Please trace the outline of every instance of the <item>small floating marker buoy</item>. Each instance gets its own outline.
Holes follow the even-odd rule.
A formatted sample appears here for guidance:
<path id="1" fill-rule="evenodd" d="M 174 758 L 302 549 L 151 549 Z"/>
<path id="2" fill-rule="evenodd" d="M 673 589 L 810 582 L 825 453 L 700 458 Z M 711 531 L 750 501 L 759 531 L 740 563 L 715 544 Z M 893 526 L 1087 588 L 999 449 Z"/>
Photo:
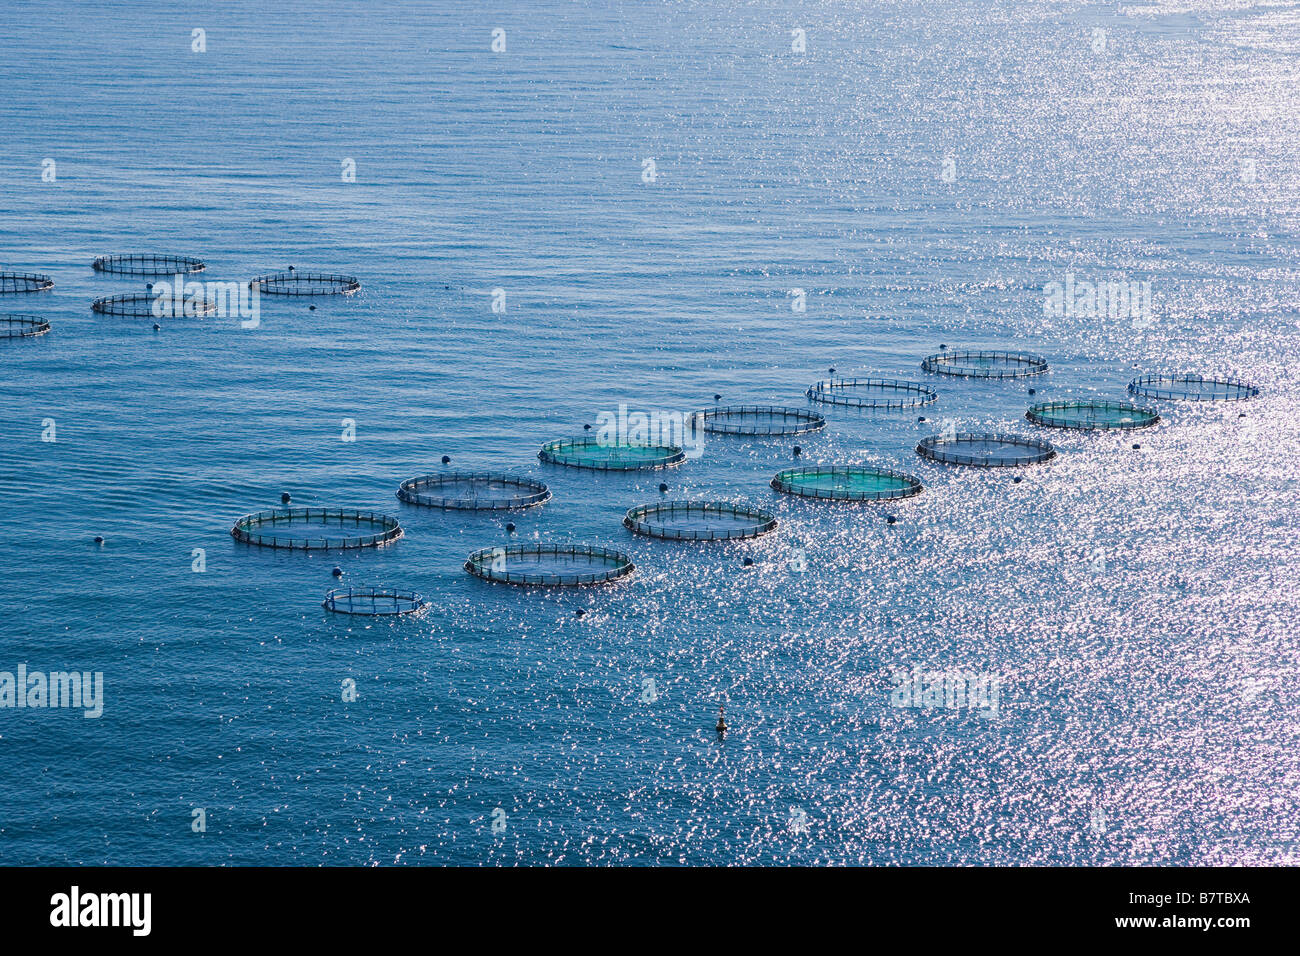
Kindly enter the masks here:
<path id="1" fill-rule="evenodd" d="M 513 534 L 516 530 L 516 525 L 512 522 L 508 522 L 506 525 L 506 529 L 507 533 Z"/>
<path id="2" fill-rule="evenodd" d="M 939 347 L 942 351 L 947 349 L 947 345 L 941 343 Z"/>
<path id="3" fill-rule="evenodd" d="M 924 422 L 927 420 L 926 416 L 922 415 L 923 416 L 918 416 L 918 422 Z"/>
<path id="4" fill-rule="evenodd" d="M 725 721 L 724 706 L 720 704 L 719 709 L 719 717 L 715 729 L 719 737 L 723 736 L 728 729 Z"/>
<path id="5" fill-rule="evenodd" d="M 713 397 L 715 401 L 720 401 L 720 400 L 722 396 L 720 393 L 715 393 Z"/>
<path id="6" fill-rule="evenodd" d="M 754 563 L 753 559 L 749 557 L 744 557 L 742 564 L 745 567 L 753 567 Z"/>
<path id="7" fill-rule="evenodd" d="M 583 427 L 584 431 L 590 431 L 591 427 L 592 426 L 588 423 L 589 424 L 584 424 Z"/>
<path id="8" fill-rule="evenodd" d="M 95 536 L 93 540 L 95 544 L 99 545 L 103 545 L 105 540 L 102 536 Z"/>
<path id="9" fill-rule="evenodd" d="M 1028 394 L 1031 395 L 1035 395 L 1036 393 L 1036 389 L 1034 388 L 1029 388 L 1028 390 Z"/>
<path id="10" fill-rule="evenodd" d="M 288 267 L 288 271 L 296 271 L 294 266 L 293 265 L 289 265 Z"/>
<path id="11" fill-rule="evenodd" d="M 309 308 L 310 311 L 314 311 L 316 310 L 316 306 L 314 305 L 310 305 Z"/>
<path id="12" fill-rule="evenodd" d="M 667 483 L 659 483 L 659 490 L 661 493 L 665 493 L 668 491 L 668 487 Z"/>
<path id="13" fill-rule="evenodd" d="M 586 611 L 580 608 L 575 611 L 575 617 L 580 618 L 585 617 Z"/>
<path id="14" fill-rule="evenodd" d="M 341 567 L 335 566 L 332 571 L 332 575 L 336 578 L 341 578 L 343 575 L 343 571 Z"/>
<path id="15" fill-rule="evenodd" d="M 288 505 L 291 501 L 291 496 L 289 492 L 285 492 L 281 494 L 281 500 L 282 504 Z"/>
<path id="16" fill-rule="evenodd" d="M 152 292 L 153 290 L 153 283 L 147 283 L 146 286 L 146 291 Z"/>
<path id="17" fill-rule="evenodd" d="M 1247 417 L 1245 412 L 1240 412 L 1238 418 L 1243 418 Z"/>
<path id="18" fill-rule="evenodd" d="M 828 369 L 829 374 L 833 376 L 835 374 L 836 370 L 833 366 Z"/>
<path id="19" fill-rule="evenodd" d="M 797 445 L 793 447 L 793 457 L 799 457 L 802 453 L 802 447 Z"/>
<path id="20" fill-rule="evenodd" d="M 895 524 L 897 520 L 894 515 L 890 515 L 886 517 L 886 522 L 891 525 Z"/>
<path id="21" fill-rule="evenodd" d="M 161 329 L 161 325 L 157 323 L 153 323 L 153 330 L 156 331 L 160 331 Z"/>
<path id="22" fill-rule="evenodd" d="M 1138 443 L 1134 443 L 1132 446 L 1133 450 L 1140 450 L 1142 446 Z"/>
<path id="23" fill-rule="evenodd" d="M 1019 483 L 1023 480 L 1021 476 L 1014 476 L 1013 479 L 1013 483 Z"/>
<path id="24" fill-rule="evenodd" d="M 450 457 L 444 454 L 441 459 L 442 464 L 449 464 L 451 461 Z"/>

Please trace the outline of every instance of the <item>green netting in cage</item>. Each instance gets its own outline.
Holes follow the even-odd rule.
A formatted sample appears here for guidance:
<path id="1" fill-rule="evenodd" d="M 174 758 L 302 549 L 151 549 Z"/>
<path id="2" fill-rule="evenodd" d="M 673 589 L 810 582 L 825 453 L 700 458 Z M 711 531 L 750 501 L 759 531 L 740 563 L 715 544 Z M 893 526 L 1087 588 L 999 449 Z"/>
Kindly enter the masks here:
<path id="1" fill-rule="evenodd" d="M 687 459 L 684 450 L 679 446 L 650 444 L 645 445 L 603 441 L 597 438 L 555 440 L 544 444 L 537 455 L 542 461 L 566 466 L 611 471 L 666 468 L 679 465 Z"/>
<path id="2" fill-rule="evenodd" d="M 1259 395 L 1259 388 L 1247 383 L 1227 378 L 1209 378 L 1196 374 L 1174 375 L 1145 375 L 1129 383 L 1128 390 L 1133 394 L 1152 399 L 1171 401 L 1233 401 L 1250 399 Z"/>
<path id="3" fill-rule="evenodd" d="M 0 272 L 0 294 L 23 293 L 45 291 L 52 289 L 54 285 L 52 278 L 46 275 L 23 273 Z"/>
<path id="4" fill-rule="evenodd" d="M 295 271 L 259 275 L 251 280 L 248 285 L 266 295 L 299 296 L 353 295 L 360 291 L 362 285 L 356 276 L 320 273 L 303 273 Z"/>
<path id="5" fill-rule="evenodd" d="M 593 546 L 536 545 L 528 546 L 485 548 L 471 554 L 464 566 L 469 573 L 488 580 L 521 585 L 571 586 L 602 584 L 626 578 L 634 572 L 634 566 L 630 558 L 621 552 Z"/>
<path id="6" fill-rule="evenodd" d="M 985 467 L 1018 467 L 1048 461 L 1057 455 L 1055 448 L 1049 442 L 1011 435 L 988 433 L 960 433 L 950 436 L 933 436 L 923 439 L 916 447 L 917 453 L 930 460 L 948 463 Z"/>
<path id="7" fill-rule="evenodd" d="M 345 509 L 309 508 L 293 508 L 267 511 L 246 515 L 237 520 L 230 532 L 235 539 L 248 544 L 279 549 L 308 550 L 350 549 L 385 546 L 402 537 L 403 532 L 396 518 L 378 513 Z"/>
<path id="8" fill-rule="evenodd" d="M 527 508 L 543 504 L 552 497 L 546 484 L 532 479 L 488 472 L 451 472 L 408 479 L 402 482 L 396 494 L 401 501 L 411 504 L 445 509 L 466 510 L 497 510 Z"/>
<path id="9" fill-rule="evenodd" d="M 0 338 L 25 338 L 39 336 L 49 332 L 51 328 L 49 322 L 37 316 L 18 314 L 0 314 Z"/>
<path id="10" fill-rule="evenodd" d="M 1161 420 L 1159 414 L 1153 410 L 1122 402 L 1081 400 L 1077 401 L 1055 401 L 1036 404 L 1027 410 L 1026 419 L 1041 426 L 1089 430 L 1115 430 L 1138 429 L 1153 426 Z"/>
<path id="11" fill-rule="evenodd" d="M 349 587 L 345 589 L 336 589 L 328 592 L 322 604 L 325 609 L 334 613 L 361 616 L 393 616 L 419 614 L 428 608 L 429 602 L 413 592 L 386 589 Z"/>
<path id="12" fill-rule="evenodd" d="M 716 501 L 670 501 L 634 507 L 626 513 L 623 522 L 628 529 L 640 534 L 663 539 L 701 541 L 711 541 L 753 538 L 769 533 L 777 527 L 776 517 L 765 510 Z"/>
<path id="13" fill-rule="evenodd" d="M 696 412 L 693 417 L 704 431 L 712 433 L 754 436 L 780 436 L 800 434 L 825 429 L 826 422 L 823 416 L 803 409 L 766 405 L 732 405 Z"/>
<path id="14" fill-rule="evenodd" d="M 794 467 L 781 471 L 771 481 L 771 486 L 779 492 L 814 498 L 849 501 L 871 501 L 904 498 L 920 494 L 923 489 L 922 483 L 913 476 L 886 469 L 863 466 L 828 466 Z"/>
<path id="15" fill-rule="evenodd" d="M 989 350 L 972 351 L 945 351 L 927 357 L 922 364 L 923 370 L 933 373 L 954 376 L 997 379 L 1024 377 L 1043 373 L 1048 370 L 1047 359 L 1030 353 Z"/>
<path id="16" fill-rule="evenodd" d="M 193 257 L 142 253 L 98 256 L 92 263 L 92 268 L 98 272 L 137 276 L 163 276 L 192 274 L 204 271 L 206 267 L 203 261 Z"/>
<path id="17" fill-rule="evenodd" d="M 869 378 L 822 380 L 809 387 L 806 394 L 811 400 L 822 403 L 866 409 L 900 409 L 924 406 L 937 401 L 938 393 L 923 385 L 905 381 Z"/>
<path id="18" fill-rule="evenodd" d="M 192 296 L 145 293 L 127 293 L 97 299 L 92 302 L 92 310 L 95 314 L 133 318 L 189 318 L 209 316 L 218 312 L 217 302 Z"/>

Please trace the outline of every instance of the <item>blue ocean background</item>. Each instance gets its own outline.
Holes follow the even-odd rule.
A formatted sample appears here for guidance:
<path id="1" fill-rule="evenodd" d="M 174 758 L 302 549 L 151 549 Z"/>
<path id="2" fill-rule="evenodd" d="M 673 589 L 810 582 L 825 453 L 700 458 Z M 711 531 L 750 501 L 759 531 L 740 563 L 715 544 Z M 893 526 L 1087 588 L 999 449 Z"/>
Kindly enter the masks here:
<path id="1" fill-rule="evenodd" d="M 72 3 L 0 3 L 0 269 L 51 274 L 53 292 L 0 297 L 0 311 L 41 314 L 54 328 L 41 339 L 0 342 L 0 669 L 103 671 L 105 713 L 0 709 L 0 863 L 312 865 L 450 864 L 1279 864 L 1299 859 L 1297 709 L 1300 236 L 1300 4 L 1283 2 L 690 2 Z M 844 506 L 778 496 L 767 481 L 793 462 L 792 441 L 710 437 L 702 456 L 673 471 L 604 475 L 541 465 L 536 449 L 618 409 L 689 411 L 722 402 L 805 405 L 804 389 L 830 369 L 929 382 L 941 398 L 918 416 L 826 409 L 828 430 L 798 439 L 805 462 L 870 462 L 918 475 L 927 491 L 908 503 Z M 92 315 L 91 299 L 144 286 L 91 271 L 94 256 L 136 250 L 201 256 L 213 281 L 287 268 L 351 272 L 365 284 L 357 299 L 263 299 L 259 328 L 227 319 L 147 321 Z M 1134 435 L 1043 433 L 1023 419 L 1033 400 L 1122 397 L 1139 373 L 1231 374 L 1262 388 L 1250 403 L 1162 403 L 1159 427 Z M 228 532 L 240 514 L 275 507 L 286 490 L 298 504 L 368 508 L 399 515 L 407 536 L 383 551 L 302 554 L 243 547 Z M 506 542 L 510 520 L 517 540 L 610 545 L 634 556 L 635 579 L 607 589 L 522 589 L 482 582 L 461 569 L 468 552 Z M 774 509 L 779 532 L 743 545 L 685 545 L 634 537 L 619 524 L 626 508 L 658 499 L 661 480 L 675 497 L 727 498 Z M 509 515 L 438 512 L 398 504 L 399 480 L 440 470 L 443 454 L 457 467 L 541 476 L 556 495 L 547 506 Z M 942 422 L 1051 438 L 1061 457 L 1017 474 L 929 465 L 912 448 Z M 916 667 L 998 675 L 999 714 L 890 707 L 891 674 Z M 1045 315 L 1043 287 L 1066 278 L 1151 282 L 1154 319 Z M 1039 379 L 992 382 L 925 376 L 919 363 L 941 345 L 1038 351 L 1053 364 Z M 433 602 L 423 619 L 367 623 L 320 609 L 337 564 L 346 584 L 414 587 Z M 712 728 L 724 700 L 731 730 L 721 743 Z"/>

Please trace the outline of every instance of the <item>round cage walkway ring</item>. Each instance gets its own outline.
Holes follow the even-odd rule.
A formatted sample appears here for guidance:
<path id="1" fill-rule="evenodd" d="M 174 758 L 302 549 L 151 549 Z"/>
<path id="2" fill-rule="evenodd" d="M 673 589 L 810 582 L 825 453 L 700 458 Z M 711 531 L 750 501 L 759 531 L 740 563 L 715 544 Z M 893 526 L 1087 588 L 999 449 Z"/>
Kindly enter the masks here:
<path id="1" fill-rule="evenodd" d="M 1129 430 L 1150 427 L 1159 423 L 1160 417 L 1156 411 L 1127 403 L 1107 401 L 1054 401 L 1032 405 L 1026 412 L 1026 418 L 1033 423 L 1041 426 L 1085 430 Z"/>
<path id="2" fill-rule="evenodd" d="M 709 433 L 754 436 L 781 436 L 801 434 L 821 430 L 827 426 L 823 416 L 803 409 L 765 405 L 734 405 L 699 411 L 692 416 L 704 431 Z"/>
<path id="3" fill-rule="evenodd" d="M 204 271 L 207 265 L 201 260 L 193 257 L 139 253 L 98 256 L 92 263 L 92 268 L 98 272 L 113 274 L 137 276 L 159 276 L 188 275 Z"/>
<path id="4" fill-rule="evenodd" d="M 322 604 L 325 609 L 334 613 L 361 616 L 395 616 L 419 614 L 429 607 L 430 603 L 415 593 L 383 589 L 350 587 L 346 589 L 336 589 L 328 592 Z"/>
<path id="5" fill-rule="evenodd" d="M 932 461 L 982 467 L 1018 467 L 1049 461 L 1058 455 L 1055 449 L 1049 442 L 1010 435 L 989 433 L 985 434 L 960 433 L 949 437 L 937 435 L 923 439 L 916 447 L 917 453 Z"/>
<path id="6" fill-rule="evenodd" d="M 357 277 L 348 275 L 289 271 L 261 275 L 250 280 L 249 287 L 267 295 L 294 296 L 322 296 L 333 295 L 352 296 L 361 290 L 361 283 Z"/>
<path id="7" fill-rule="evenodd" d="M 864 378 L 820 381 L 809 387 L 806 392 L 808 399 L 821 403 L 866 409 L 902 409 L 926 406 L 938 400 L 938 392 L 918 383 L 895 380 Z"/>
<path id="8" fill-rule="evenodd" d="M 518 509 L 538 506 L 550 500 L 552 495 L 545 483 L 527 478 L 484 472 L 454 472 L 445 474 L 434 474 L 403 480 L 397 492 L 398 499 L 409 504 L 436 508 L 460 510 L 493 510 Z"/>
<path id="9" fill-rule="evenodd" d="M 1129 382 L 1128 389 L 1132 394 L 1151 399 L 1170 401 L 1235 401 L 1251 399 L 1260 395 L 1260 389 L 1254 385 L 1231 379 L 1215 379 L 1193 374 L 1181 375 L 1146 375 Z"/>
<path id="10" fill-rule="evenodd" d="M 167 297 L 150 293 L 128 293 L 96 299 L 92 303 L 92 312 L 102 315 L 132 318 L 196 318 L 214 315 L 218 309 L 217 303 L 210 300 L 179 296 Z"/>
<path id="11" fill-rule="evenodd" d="M 893 470 L 863 466 L 809 466 L 783 470 L 772 478 L 771 487 L 780 492 L 805 497 L 844 501 L 873 501 L 906 498 L 921 494 L 923 484 L 915 477 Z"/>
<path id="12" fill-rule="evenodd" d="M 559 546 L 538 545 L 480 549 L 469 556 L 464 566 L 469 573 L 488 580 L 520 585 L 561 586 L 595 585 L 613 582 L 630 576 L 634 571 L 634 565 L 628 556 L 618 551 L 592 546 Z"/>
<path id="13" fill-rule="evenodd" d="M 642 469 L 660 469 L 678 466 L 687 459 L 682 447 L 670 445 L 607 443 L 595 438 L 555 440 L 544 444 L 537 456 L 544 462 L 572 467 L 609 471 L 626 471 Z"/>
<path id="14" fill-rule="evenodd" d="M 404 533 L 396 518 L 378 513 L 343 509 L 298 508 L 265 511 L 240 517 L 229 532 L 235 539 L 248 544 L 276 549 L 311 550 L 352 549 L 385 546 L 401 538 Z"/>
<path id="15" fill-rule="evenodd" d="M 34 315 L 12 314 L 0 314 L 0 339 L 37 337 L 48 333 L 51 327 L 48 321 Z"/>
<path id="16" fill-rule="evenodd" d="M 770 512 L 720 501 L 671 501 L 639 506 L 628 510 L 623 520 L 624 526 L 636 533 L 662 539 L 697 541 L 737 540 L 760 537 L 776 529 L 778 520 Z"/>
<path id="17" fill-rule="evenodd" d="M 1045 373 L 1049 367 L 1046 359 L 1030 353 L 981 350 L 977 351 L 947 351 L 928 356 L 922 363 L 923 370 L 931 373 L 963 377 L 1000 379 L 1025 377 Z"/>
<path id="18" fill-rule="evenodd" d="M 47 275 L 23 273 L 0 272 L 0 294 L 27 293 L 51 290 L 54 286 L 53 279 Z"/>

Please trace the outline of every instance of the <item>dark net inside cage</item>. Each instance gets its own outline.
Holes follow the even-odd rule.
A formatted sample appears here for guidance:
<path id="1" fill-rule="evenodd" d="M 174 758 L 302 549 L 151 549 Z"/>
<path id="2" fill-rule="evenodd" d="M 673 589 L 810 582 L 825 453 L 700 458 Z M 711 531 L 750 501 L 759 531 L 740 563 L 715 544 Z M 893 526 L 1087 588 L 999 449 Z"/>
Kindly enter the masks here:
<path id="1" fill-rule="evenodd" d="M 938 392 L 921 384 L 896 380 L 869 378 L 835 379 L 818 382 L 808 388 L 806 393 L 809 399 L 821 403 L 865 409 L 899 409 L 925 406 L 937 400 Z"/>
<path id="2" fill-rule="evenodd" d="M 1049 369 L 1046 358 L 1030 353 L 992 350 L 965 351 L 946 351 L 927 357 L 922 364 L 923 370 L 931 373 L 955 376 L 981 378 L 1016 378 L 1044 373 Z"/>
<path id="3" fill-rule="evenodd" d="M 49 322 L 37 316 L 17 314 L 0 314 L 0 338 L 28 338 L 42 335 L 50 331 L 50 326 Z"/>
<path id="4" fill-rule="evenodd" d="M 427 609 L 430 603 L 414 592 L 384 589 L 355 587 L 328 591 L 321 606 L 334 613 L 361 616 L 396 616 L 417 614 Z"/>
<path id="5" fill-rule="evenodd" d="M 349 549 L 384 546 L 402 537 L 403 532 L 396 518 L 378 513 L 343 509 L 311 508 L 295 508 L 260 512 L 241 517 L 231 529 L 231 535 L 241 542 L 274 549 L 311 550 Z"/>
<path id="6" fill-rule="evenodd" d="M 470 574 L 490 580 L 515 584 L 555 586 L 573 586 L 609 583 L 632 575 L 634 568 L 631 559 L 623 553 L 594 546 L 560 546 L 539 545 L 487 548 L 471 553 L 464 567 Z"/>
<path id="7" fill-rule="evenodd" d="M 0 272 L 0 294 L 37 292 L 51 290 L 54 285 L 52 278 L 46 275 L 23 273 Z"/>
<path id="8" fill-rule="evenodd" d="M 486 472 L 454 472 L 408 479 L 402 482 L 396 495 L 399 499 L 409 504 L 446 509 L 473 510 L 495 510 L 525 508 L 540 505 L 551 499 L 551 493 L 545 483 L 526 478 Z"/>
<path id="9" fill-rule="evenodd" d="M 92 302 L 92 311 L 97 314 L 109 316 L 135 318 L 199 318 L 214 315 L 218 309 L 217 303 L 197 296 L 174 295 L 147 293 L 127 293 L 97 299 Z"/>
<path id="10" fill-rule="evenodd" d="M 676 540 L 707 541 L 730 540 L 758 537 L 775 530 L 777 523 L 775 516 L 764 510 L 715 501 L 671 501 L 640 506 L 629 510 L 624 519 L 624 525 L 630 530 L 647 536 Z"/>
<path id="11" fill-rule="evenodd" d="M 755 436 L 777 436 L 807 433 L 825 428 L 826 424 L 823 416 L 803 409 L 766 405 L 734 405 L 697 412 L 694 417 L 703 430 L 710 433 Z"/>
<path id="12" fill-rule="evenodd" d="M 679 446 L 650 444 L 645 445 L 622 442 L 607 442 L 597 438 L 555 440 L 543 445 L 537 456 L 544 462 L 572 467 L 609 471 L 668 468 L 679 465 L 687 459 L 684 450 Z"/>
<path id="13" fill-rule="evenodd" d="M 1048 461 L 1057 455 L 1055 448 L 1048 442 L 1011 435 L 962 433 L 951 436 L 932 436 L 921 441 L 916 448 L 917 453 L 933 461 L 982 467 L 1017 467 Z"/>
<path id="14" fill-rule="evenodd" d="M 1133 380 L 1128 387 L 1130 393 L 1146 398 L 1170 401 L 1237 401 L 1250 399 L 1260 395 L 1259 387 L 1231 378 L 1208 378 L 1198 374 L 1179 375 L 1146 375 Z"/>
<path id="15" fill-rule="evenodd" d="M 786 469 L 778 473 L 770 482 L 773 488 L 784 493 L 813 498 L 848 501 L 875 501 L 910 497 L 922 493 L 922 483 L 913 476 L 887 469 L 862 466 L 835 466 L 827 465 Z"/>
<path id="16" fill-rule="evenodd" d="M 361 283 L 357 277 L 348 275 L 327 273 L 307 273 L 290 271 L 263 275 L 250 280 L 249 286 L 267 295 L 296 296 L 324 296 L 335 295 L 350 296 L 360 291 Z"/>
<path id="17" fill-rule="evenodd" d="M 160 276 L 197 273 L 206 270 L 205 262 L 193 257 L 142 253 L 99 256 L 93 261 L 92 267 L 96 272 L 138 276 Z"/>

